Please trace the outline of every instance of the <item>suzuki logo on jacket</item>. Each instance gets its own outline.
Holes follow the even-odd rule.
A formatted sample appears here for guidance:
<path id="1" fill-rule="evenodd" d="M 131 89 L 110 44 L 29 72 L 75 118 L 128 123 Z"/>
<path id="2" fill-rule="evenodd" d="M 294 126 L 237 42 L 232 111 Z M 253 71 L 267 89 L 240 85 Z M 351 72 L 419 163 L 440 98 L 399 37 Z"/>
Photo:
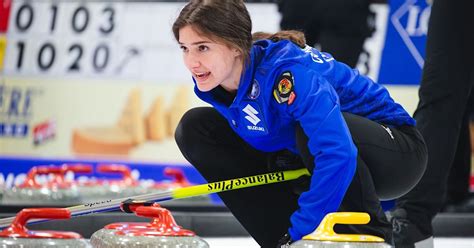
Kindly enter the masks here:
<path id="1" fill-rule="evenodd" d="M 262 120 L 256 116 L 259 112 L 253 108 L 250 104 L 246 104 L 248 105 L 243 109 L 243 112 L 247 114 L 247 116 L 245 116 L 245 120 L 246 119 L 254 125 L 256 125 Z"/>
<path id="2" fill-rule="evenodd" d="M 246 120 L 253 124 L 254 125 L 247 125 L 247 129 L 249 130 L 260 131 L 265 131 L 265 128 L 260 126 L 257 126 L 257 124 L 261 122 L 261 119 L 257 116 L 259 113 L 252 105 L 248 104 L 241 110 L 248 115 L 244 116 Z"/>

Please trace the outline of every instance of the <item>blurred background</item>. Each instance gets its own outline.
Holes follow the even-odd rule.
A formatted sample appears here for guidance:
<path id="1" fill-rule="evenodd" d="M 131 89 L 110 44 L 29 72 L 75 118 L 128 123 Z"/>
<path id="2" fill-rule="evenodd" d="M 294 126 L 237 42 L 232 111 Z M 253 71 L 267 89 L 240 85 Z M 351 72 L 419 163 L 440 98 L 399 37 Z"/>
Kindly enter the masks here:
<path id="1" fill-rule="evenodd" d="M 64 206 L 149 192 L 159 189 L 206 183 L 183 157 L 174 141 L 174 130 L 183 113 L 189 108 L 204 105 L 192 92 L 193 86 L 191 76 L 182 63 L 181 50 L 172 36 L 171 25 L 186 1 L 128 0 L 0 0 L 0 217 L 11 216 L 25 207 L 52 206 Z M 331 53 L 338 59 L 345 60 L 338 52 L 353 38 L 361 44 L 359 49 L 355 43 L 355 67 L 375 81 L 386 86 L 396 100 L 412 115 L 418 102 L 418 87 L 424 62 L 427 27 L 431 6 L 424 0 L 391 0 L 387 1 L 354 1 L 356 6 L 363 14 L 356 16 L 358 12 L 340 13 L 347 17 L 362 20 L 353 30 L 364 30 L 362 37 L 354 37 L 352 30 L 326 34 L 324 25 L 334 17 L 326 16 L 313 22 L 317 29 L 297 19 L 306 15 L 304 8 L 292 8 L 287 1 L 246 1 L 253 21 L 253 31 L 275 32 L 283 28 L 297 28 L 315 36 L 310 45 Z M 215 195 L 187 201 L 164 203 L 185 226 L 192 226 L 198 234 L 211 236 L 246 236 L 245 232 L 233 218 Z M 435 220 L 436 233 L 440 236 L 474 236 L 473 219 L 474 205 L 472 201 L 450 209 Z M 105 214 L 84 217 L 74 225 L 61 221 L 63 230 L 74 230 L 88 237 L 94 231 L 115 219 L 118 213 Z M 337 40 L 339 34 L 343 42 L 341 48 L 327 46 L 325 42 Z M 474 130 L 474 125 L 471 118 L 471 137 Z M 215 228 L 218 222 L 227 228 Z M 214 217 L 211 228 L 209 217 Z M 471 190 L 474 182 L 471 176 Z"/>

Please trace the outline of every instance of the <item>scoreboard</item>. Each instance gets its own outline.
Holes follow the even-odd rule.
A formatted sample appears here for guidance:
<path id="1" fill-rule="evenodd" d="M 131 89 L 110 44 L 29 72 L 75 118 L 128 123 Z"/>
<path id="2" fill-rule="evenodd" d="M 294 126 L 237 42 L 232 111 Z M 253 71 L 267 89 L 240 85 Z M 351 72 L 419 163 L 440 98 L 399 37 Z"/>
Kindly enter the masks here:
<path id="1" fill-rule="evenodd" d="M 65 15 L 58 16 L 59 7 L 57 3 L 47 4 L 34 4 L 25 3 L 15 6 L 13 10 L 15 17 L 12 22 L 11 27 L 15 34 L 9 39 L 12 44 L 8 59 L 12 61 L 6 69 L 7 73 L 15 71 L 24 71 L 28 73 L 57 71 L 79 72 L 86 71 L 89 64 L 89 71 L 100 73 L 104 71 L 109 64 L 111 54 L 110 41 L 114 36 L 114 30 L 116 26 L 116 16 L 117 8 L 113 6 L 97 6 L 93 8 L 79 5 L 72 8 L 63 8 Z M 91 13 L 91 10 L 100 10 L 100 13 Z M 90 18 L 97 16 L 98 21 Z M 65 38 L 51 39 L 56 36 Z M 31 64 L 25 64 L 25 61 L 31 61 Z M 69 39 L 64 37 L 74 37 Z"/>
<path id="2" fill-rule="evenodd" d="M 68 1 L 46 0 L 3 0 L 1 23 L 4 62 L 3 75 L 8 75 L 60 77 L 70 76 L 147 80 L 154 80 L 164 82 L 190 80 L 182 63 L 180 51 L 171 31 L 171 26 L 184 3 L 145 1 Z M 279 16 L 275 4 L 256 4 L 248 9 L 253 13 L 255 28 L 259 30 L 274 31 L 278 29 Z"/>
<path id="3" fill-rule="evenodd" d="M 112 1 L 24 1 L 18 0 L 4 2 L 2 12 L 3 40 L 3 52 L 4 62 L 3 73 L 6 77 L 10 75 L 60 77 L 68 76 L 114 78 L 163 79 L 163 75 L 183 75 L 183 69 L 178 50 L 172 37 L 169 25 L 182 4 L 168 3 L 155 4 L 143 2 L 139 3 Z M 172 80 L 176 78 L 164 78 Z"/>

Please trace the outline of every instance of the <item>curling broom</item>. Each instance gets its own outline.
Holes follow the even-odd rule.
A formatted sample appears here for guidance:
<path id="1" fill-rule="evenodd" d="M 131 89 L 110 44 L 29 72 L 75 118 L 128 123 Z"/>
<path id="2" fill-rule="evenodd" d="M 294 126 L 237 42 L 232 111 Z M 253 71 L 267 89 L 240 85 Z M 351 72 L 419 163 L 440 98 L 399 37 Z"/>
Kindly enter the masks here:
<path id="1" fill-rule="evenodd" d="M 269 173 L 245 177 L 221 181 L 186 187 L 173 189 L 163 192 L 155 193 L 151 193 L 130 197 L 93 202 L 66 208 L 70 211 L 72 217 L 91 214 L 101 212 L 105 212 L 119 209 L 122 203 L 131 200 L 135 201 L 154 202 L 159 202 L 196 196 L 233 190 L 251 187 L 276 183 L 294 180 L 304 175 L 310 175 L 307 169 L 303 169 L 275 172 Z M 0 229 L 8 227 L 15 217 L 10 217 L 1 219 L 0 220 Z M 48 221 L 44 219 L 33 219 L 27 223 L 34 223 Z"/>

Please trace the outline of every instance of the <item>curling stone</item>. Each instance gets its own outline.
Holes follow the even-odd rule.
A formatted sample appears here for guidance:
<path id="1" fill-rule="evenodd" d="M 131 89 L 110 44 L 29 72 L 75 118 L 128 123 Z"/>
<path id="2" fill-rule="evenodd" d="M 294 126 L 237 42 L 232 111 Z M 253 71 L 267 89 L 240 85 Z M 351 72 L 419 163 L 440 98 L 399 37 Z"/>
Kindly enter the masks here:
<path id="1" fill-rule="evenodd" d="M 104 228 L 95 232 L 91 237 L 91 243 L 94 248 L 128 248 L 132 247 L 137 248 L 196 248 L 206 248 L 210 247 L 207 243 L 193 232 L 185 229 L 177 225 L 170 212 L 166 209 L 155 205 L 153 206 L 140 206 L 134 210 L 137 216 L 152 218 L 151 223 L 115 223 L 108 225 Z"/>
<path id="2" fill-rule="evenodd" d="M 32 208 L 30 209 L 24 209 L 19 212 L 9 227 L 0 232 L 0 247 L 11 248 L 19 248 L 23 247 L 34 248 L 91 248 L 90 244 L 78 234 L 73 232 L 51 231 L 38 231 L 28 230 L 25 226 L 29 219 L 69 219 L 71 216 L 69 210 L 62 208 L 40 208 L 36 209 Z"/>
<path id="3" fill-rule="evenodd" d="M 9 205 L 67 205 L 78 204 L 80 201 L 80 197 L 78 189 L 73 183 L 62 180 L 66 172 L 63 166 L 36 166 L 31 168 L 27 175 L 26 180 L 21 184 L 10 189 L 5 189 L 2 204 Z M 44 184 L 37 183 L 36 177 L 38 175 L 53 175 L 53 179 Z"/>
<path id="4" fill-rule="evenodd" d="M 318 227 L 314 232 L 304 237 L 290 246 L 292 248 L 390 248 L 391 246 L 384 242 L 382 238 L 372 235 L 350 234 L 339 234 L 334 232 L 334 224 L 366 224 L 370 222 L 370 217 L 367 213 L 347 212 L 337 212 L 333 213 L 327 214 Z"/>

